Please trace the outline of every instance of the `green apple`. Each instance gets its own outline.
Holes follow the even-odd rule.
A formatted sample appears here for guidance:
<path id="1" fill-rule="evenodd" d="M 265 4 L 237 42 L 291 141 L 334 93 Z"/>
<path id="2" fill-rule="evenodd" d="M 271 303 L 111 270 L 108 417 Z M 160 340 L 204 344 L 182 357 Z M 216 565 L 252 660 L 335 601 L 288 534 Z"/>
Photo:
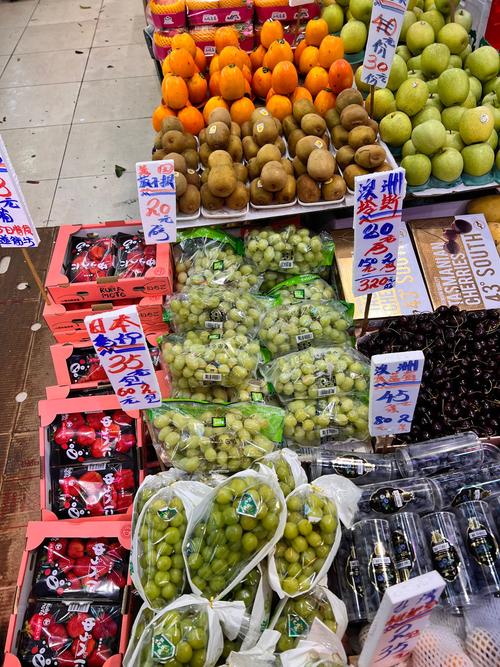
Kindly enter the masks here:
<path id="1" fill-rule="evenodd" d="M 442 110 L 441 115 L 441 120 L 447 130 L 451 130 L 458 131 L 461 117 L 465 112 L 465 108 L 461 106 L 452 106 L 446 108 Z"/>
<path id="2" fill-rule="evenodd" d="M 411 53 L 406 45 L 399 45 L 396 49 L 396 54 L 398 54 L 406 62 L 412 57 Z"/>
<path id="3" fill-rule="evenodd" d="M 366 24 L 368 24 L 370 20 L 371 16 L 373 3 L 372 0 L 350 0 L 349 7 L 352 14 L 354 18 L 361 21 Z"/>
<path id="4" fill-rule="evenodd" d="M 451 11 L 451 8 L 452 0 L 435 0 L 435 6 L 438 11 L 445 15 L 449 15 Z M 453 4 L 458 4 L 458 2 L 456 3 Z"/>
<path id="5" fill-rule="evenodd" d="M 408 70 L 408 79 L 419 79 L 423 81 L 425 81 L 424 73 L 420 70 L 410 70 L 412 69 Z"/>
<path id="6" fill-rule="evenodd" d="M 419 56 L 412 56 L 407 62 L 407 69 L 414 70 L 420 70 L 422 69 L 421 64 L 421 55 L 417 55 Z"/>
<path id="7" fill-rule="evenodd" d="M 414 128 L 411 135 L 411 139 L 417 151 L 430 156 L 434 154 L 444 146 L 446 138 L 446 130 L 441 121 L 435 120 L 428 120 Z"/>
<path id="8" fill-rule="evenodd" d="M 466 65 L 470 70 L 473 75 L 483 82 L 495 77 L 498 75 L 500 68 L 500 56 L 497 50 L 491 46 L 483 46 L 472 52 L 467 58 Z"/>
<path id="9" fill-rule="evenodd" d="M 500 101 L 500 77 L 497 77 L 496 92 L 497 97 Z"/>
<path id="10" fill-rule="evenodd" d="M 466 47 L 468 43 L 468 32 L 460 25 L 456 23 L 448 23 L 440 29 L 437 37 L 438 42 L 446 44 L 452 54 L 460 54 Z"/>
<path id="11" fill-rule="evenodd" d="M 490 136 L 487 141 L 487 142 L 492 148 L 495 151 L 498 145 L 498 133 L 494 130 L 493 130 Z"/>
<path id="12" fill-rule="evenodd" d="M 348 21 L 354 20 L 354 17 L 353 17 L 351 12 L 349 8 L 347 8 L 346 12 L 345 17 L 347 20 Z"/>
<path id="13" fill-rule="evenodd" d="M 412 116 L 419 112 L 424 106 L 429 96 L 429 92 L 425 82 L 417 78 L 411 78 L 402 83 L 396 94 L 396 106 L 398 110 L 402 111 L 408 115 Z"/>
<path id="14" fill-rule="evenodd" d="M 408 72 L 408 68 L 404 59 L 395 52 L 392 64 L 388 81 L 387 86 L 391 91 L 396 91 L 407 77 Z"/>
<path id="15" fill-rule="evenodd" d="M 370 88 L 370 85 L 362 81 L 361 78 L 363 67 L 359 66 L 356 70 L 354 79 L 356 84 L 357 89 L 363 92 L 369 92 Z"/>
<path id="16" fill-rule="evenodd" d="M 462 68 L 463 64 L 461 59 L 460 56 L 456 55 L 451 55 L 449 61 L 448 68 Z"/>
<path id="17" fill-rule="evenodd" d="M 484 96 L 490 93 L 495 92 L 498 94 L 497 90 L 500 91 L 500 77 L 498 76 L 485 82 L 482 86 L 482 95 Z"/>
<path id="18" fill-rule="evenodd" d="M 493 92 L 489 93 L 482 98 L 482 104 L 489 104 L 494 106 L 498 104 L 498 98 L 496 92 L 491 91 Z"/>
<path id="19" fill-rule="evenodd" d="M 500 151 L 498 151 L 496 155 L 495 161 L 495 165 L 498 170 L 500 171 Z"/>
<path id="20" fill-rule="evenodd" d="M 439 76 L 443 71 L 447 69 L 450 59 L 450 52 L 447 46 L 443 44 L 436 43 L 427 46 L 419 57 L 421 61 L 421 65 L 420 67 L 427 78 L 433 79 Z M 409 62 L 407 66 L 411 66 Z"/>
<path id="21" fill-rule="evenodd" d="M 459 151 L 460 151 L 464 148 L 464 144 L 462 140 L 458 131 L 452 130 L 446 130 L 446 137 L 444 146 L 454 148 Z"/>
<path id="22" fill-rule="evenodd" d="M 382 119 L 379 126 L 380 137 L 381 137 L 383 141 L 392 146 L 402 146 L 410 137 L 412 133 L 412 126 L 409 116 L 400 111 L 396 111 L 389 114 Z"/>
<path id="23" fill-rule="evenodd" d="M 461 137 L 466 145 L 480 142 L 486 142 L 494 129 L 494 118 L 493 114 L 489 108 L 485 106 L 479 106 L 479 107 L 467 109 L 461 117 L 459 125 L 459 130 Z"/>
<path id="24" fill-rule="evenodd" d="M 417 19 L 417 20 L 421 20 L 421 17 L 424 12 L 424 11 L 422 7 L 415 7 L 413 10 L 414 13 Z"/>
<path id="25" fill-rule="evenodd" d="M 473 91 L 469 91 L 467 98 L 463 101 L 461 106 L 462 106 L 469 109 L 476 107 L 477 103 L 477 102 L 476 98 L 472 92 Z"/>
<path id="26" fill-rule="evenodd" d="M 424 11 L 428 11 L 435 8 L 436 7 L 435 0 L 424 0 L 424 5 L 423 7 Z"/>
<path id="27" fill-rule="evenodd" d="M 349 21 L 342 27 L 340 35 L 344 43 L 344 47 L 345 53 L 356 53 L 360 51 L 365 47 L 367 38 L 367 30 L 366 26 L 362 21 L 356 20 Z"/>
<path id="28" fill-rule="evenodd" d="M 445 21 L 442 14 L 436 9 L 431 9 L 431 10 L 424 12 L 420 18 L 425 21 L 429 23 L 433 28 L 434 32 L 434 36 L 436 37 L 440 29 L 445 25 Z"/>
<path id="29" fill-rule="evenodd" d="M 430 95 L 435 95 L 439 100 L 438 94 L 437 96 L 438 86 L 438 79 L 436 78 L 432 78 L 434 79 L 429 79 L 426 81 Z"/>
<path id="30" fill-rule="evenodd" d="M 472 176 L 482 176 L 488 173 L 491 169 L 495 160 L 495 154 L 489 143 L 477 143 L 465 147 L 462 151 L 462 155 L 464 162 L 464 172 Z"/>
<path id="31" fill-rule="evenodd" d="M 472 16 L 470 12 L 464 9 L 458 9 L 454 15 L 454 22 L 455 22 L 463 26 L 468 33 L 470 33 L 472 26 L 473 21 Z"/>
<path id="32" fill-rule="evenodd" d="M 462 61 L 462 63 L 464 63 L 469 55 L 472 51 L 472 47 L 469 42 L 465 48 L 459 55 Z"/>
<path id="33" fill-rule="evenodd" d="M 431 174 L 432 165 L 430 160 L 426 155 L 420 154 L 416 154 L 414 155 L 409 155 L 403 158 L 401 165 L 405 170 L 407 183 L 411 186 L 420 186 L 425 184 L 428 180 Z"/>
<path id="34" fill-rule="evenodd" d="M 432 175 L 436 178 L 447 183 L 451 183 L 455 181 L 459 178 L 463 171 L 464 163 L 461 153 L 457 149 L 450 147 L 445 147 L 431 158 L 432 170 Z"/>
<path id="35" fill-rule="evenodd" d="M 433 107 L 437 108 L 440 112 L 443 110 L 443 106 L 441 102 L 437 93 L 431 93 L 425 105 L 427 107 Z M 430 89 L 429 85 L 430 81 L 428 81 L 427 84 L 429 89 Z M 438 81 L 436 80 L 431 80 L 434 81 Z M 437 83 L 436 86 L 437 88 Z"/>
<path id="36" fill-rule="evenodd" d="M 382 89 L 376 89 L 374 96 L 374 105 L 372 114 L 375 120 L 379 120 L 390 113 L 396 111 L 396 106 L 394 96 L 391 90 L 386 88 Z M 371 92 L 367 97 L 365 102 L 366 108 L 371 108 Z"/>
<path id="37" fill-rule="evenodd" d="M 399 42 L 406 42 L 406 34 L 408 29 L 411 25 L 417 21 L 417 17 L 415 16 L 414 12 L 410 11 L 405 11 L 403 19 L 402 26 L 399 38 Z"/>
<path id="38" fill-rule="evenodd" d="M 321 17 L 326 21 L 330 33 L 334 33 L 340 31 L 344 23 L 344 16 L 342 8 L 337 4 L 332 4 L 326 7 L 322 10 Z"/>
<path id="39" fill-rule="evenodd" d="M 487 104 L 483 102 L 483 106 L 487 106 L 491 111 L 493 113 L 495 126 L 494 124 L 494 126 L 496 131 L 500 131 L 500 107 L 493 104 Z"/>
<path id="40" fill-rule="evenodd" d="M 470 81 L 465 71 L 457 68 L 448 69 L 441 73 L 438 79 L 438 93 L 442 103 L 446 106 L 460 105 L 468 96 L 470 88 Z"/>
<path id="41" fill-rule="evenodd" d="M 482 96 L 483 90 L 481 83 L 477 78 L 473 76 L 469 76 L 470 86 L 470 92 L 472 92 L 477 102 L 478 101 L 480 100 Z"/>
<path id="42" fill-rule="evenodd" d="M 402 158 L 404 158 L 410 155 L 414 155 L 418 153 L 411 139 L 408 139 L 403 145 L 401 150 Z"/>
<path id="43" fill-rule="evenodd" d="M 434 119 L 435 120 L 441 121 L 441 114 L 439 110 L 435 107 L 431 106 L 425 106 L 422 110 L 412 117 L 412 126 L 415 127 L 420 124 L 428 120 Z"/>
<path id="44" fill-rule="evenodd" d="M 432 26 L 426 21 L 421 20 L 412 24 L 408 29 L 406 35 L 406 44 L 413 55 L 419 55 L 425 48 L 425 47 L 433 43 L 435 38 Z"/>
<path id="45" fill-rule="evenodd" d="M 344 8 L 349 6 L 349 0 L 336 0 L 337 4 L 338 4 Z"/>

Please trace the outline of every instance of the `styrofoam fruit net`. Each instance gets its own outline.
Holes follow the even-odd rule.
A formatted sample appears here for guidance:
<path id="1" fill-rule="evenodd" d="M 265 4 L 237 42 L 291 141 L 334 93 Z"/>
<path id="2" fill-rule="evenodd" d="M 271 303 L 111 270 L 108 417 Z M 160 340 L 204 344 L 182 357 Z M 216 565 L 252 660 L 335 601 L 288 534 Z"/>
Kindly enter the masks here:
<path id="1" fill-rule="evenodd" d="M 492 667 L 500 664 L 500 599 L 491 597 L 483 602 L 480 606 L 474 608 L 466 612 L 465 616 L 467 633 L 465 647 L 467 652 L 474 662 L 475 667 Z"/>
<path id="2" fill-rule="evenodd" d="M 449 630 L 441 626 L 431 626 L 423 631 L 420 636 L 412 654 L 412 659 L 411 663 L 412 667 L 476 667 L 470 658 L 466 654 L 458 637 Z M 492 667 L 492 663 L 487 667 Z"/>

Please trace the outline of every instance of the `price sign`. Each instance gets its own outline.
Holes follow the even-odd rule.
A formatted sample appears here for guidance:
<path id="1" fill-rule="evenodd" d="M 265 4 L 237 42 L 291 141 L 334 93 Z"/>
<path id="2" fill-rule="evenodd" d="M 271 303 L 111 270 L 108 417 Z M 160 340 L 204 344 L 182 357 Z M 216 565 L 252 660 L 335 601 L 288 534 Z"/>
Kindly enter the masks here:
<path id="1" fill-rule="evenodd" d="M 177 228 L 176 219 L 176 194 L 174 168 L 174 162 L 170 160 L 157 160 L 159 161 L 142 162 L 136 163 L 136 174 L 140 212 L 144 233 L 145 244 L 171 243 L 175 241 Z"/>
<path id="2" fill-rule="evenodd" d="M 425 358 L 421 351 L 410 351 L 412 352 L 392 353 L 371 356 L 369 411 L 369 431 L 372 436 L 381 436 L 410 432 L 414 412 L 420 388 Z"/>
<path id="3" fill-rule="evenodd" d="M 14 247 L 23 248 L 35 247 L 39 245 L 40 240 L 28 210 L 26 202 L 20 188 L 18 180 L 9 158 L 4 142 L 0 136 L 0 247 L 10 248 Z"/>
<path id="4" fill-rule="evenodd" d="M 401 167 L 391 171 L 369 174 L 355 178 L 354 229 L 354 245 L 352 278 L 354 296 L 365 295 L 385 289 L 392 289 L 396 283 L 396 269 L 399 245 L 403 201 L 406 191 L 405 171 Z"/>
<path id="5" fill-rule="evenodd" d="M 422 631 L 428 625 L 431 612 L 437 604 L 446 582 L 435 570 L 399 584 L 389 587 L 385 592 L 380 606 L 372 623 L 358 661 L 358 667 L 391 667 L 408 659 L 417 642 Z"/>
<path id="6" fill-rule="evenodd" d="M 161 394 L 136 306 L 130 306 L 85 317 L 85 324 L 101 365 L 104 369 L 123 409 L 144 409 L 161 405 Z"/>
<path id="7" fill-rule="evenodd" d="M 394 55 L 403 22 L 404 13 L 407 8 L 408 0 L 374 0 L 373 5 L 368 36 L 363 64 L 361 79 L 364 83 L 384 89 L 387 85 Z"/>

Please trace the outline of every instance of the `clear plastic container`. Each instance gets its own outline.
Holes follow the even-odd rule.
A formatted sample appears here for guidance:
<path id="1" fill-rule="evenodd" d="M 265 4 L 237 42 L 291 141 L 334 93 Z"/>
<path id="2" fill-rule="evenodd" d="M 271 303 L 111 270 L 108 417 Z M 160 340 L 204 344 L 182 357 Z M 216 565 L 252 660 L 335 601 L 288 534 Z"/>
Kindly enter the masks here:
<path id="1" fill-rule="evenodd" d="M 488 505 L 492 514 L 493 519 L 496 527 L 500 530 L 500 493 L 489 496 L 487 499 Z"/>
<path id="2" fill-rule="evenodd" d="M 352 530 L 347 529 L 342 531 L 342 536 L 340 546 L 334 562 L 332 573 L 335 578 L 333 585 L 337 591 L 339 596 L 346 606 L 349 622 L 359 622 L 367 620 L 367 615 L 365 606 L 364 591 L 359 562 L 353 540 Z"/>
<path id="3" fill-rule="evenodd" d="M 472 574 L 476 580 L 476 584 L 482 594 L 500 593 L 500 555 L 498 535 L 494 520 L 488 504 L 483 501 L 467 501 L 456 507 L 455 512 L 464 542 L 469 555 L 472 566 Z"/>
<path id="4" fill-rule="evenodd" d="M 425 541 L 422 523 L 419 515 L 413 512 L 404 512 L 399 514 L 394 515 L 389 518 L 389 523 L 391 530 L 391 539 L 394 552 L 396 569 L 398 573 L 398 577 L 400 581 L 405 581 L 431 571 L 432 567 L 430 556 Z"/>
<path id="5" fill-rule="evenodd" d="M 452 472 L 434 477 L 433 480 L 439 489 L 440 494 L 442 501 L 442 508 L 454 507 L 465 501 L 472 500 L 483 500 L 494 494 L 500 493 L 500 464 L 491 464 L 478 467 L 471 467 L 464 471 Z"/>
<path id="6" fill-rule="evenodd" d="M 381 519 L 367 519 L 355 523 L 352 529 L 355 549 L 358 559 L 365 596 L 365 602 L 367 617 L 369 621 L 373 619 L 379 607 L 385 591 L 389 587 L 399 582 L 392 545 L 389 521 Z"/>
<path id="7" fill-rule="evenodd" d="M 489 464 L 500 463 L 500 447 L 496 445 L 489 443 L 483 443 L 484 458 L 484 462 L 489 465 Z"/>
<path id="8" fill-rule="evenodd" d="M 415 443 L 396 451 L 396 457 L 401 470 L 401 475 L 405 477 L 434 475 L 457 469 L 462 469 L 466 466 L 480 466 L 484 459 L 484 449 L 476 434 L 471 431 L 451 436 L 447 436 L 433 440 Z"/>
<path id="9" fill-rule="evenodd" d="M 349 479 L 358 485 L 387 481 L 399 477 L 399 472 L 393 454 L 357 453 L 346 451 L 334 451 L 324 448 L 320 448 L 312 453 L 313 459 L 310 466 L 310 473 L 311 479 L 330 474 L 337 474 Z"/>
<path id="10" fill-rule="evenodd" d="M 430 552 L 433 567 L 443 578 L 447 583 L 440 600 L 442 605 L 451 606 L 454 610 L 473 604 L 475 595 L 479 592 L 471 576 L 471 565 L 461 537 L 457 520 L 453 512 L 436 512 L 424 516 L 422 520 L 426 541 Z"/>
<path id="11" fill-rule="evenodd" d="M 432 480 L 425 478 L 404 478 L 376 484 L 372 484 L 361 487 L 362 495 L 359 501 L 357 516 L 358 520 L 370 517 L 381 517 L 403 512 L 416 512 L 421 514 L 434 511 L 441 508 L 441 501 L 437 487 Z"/>

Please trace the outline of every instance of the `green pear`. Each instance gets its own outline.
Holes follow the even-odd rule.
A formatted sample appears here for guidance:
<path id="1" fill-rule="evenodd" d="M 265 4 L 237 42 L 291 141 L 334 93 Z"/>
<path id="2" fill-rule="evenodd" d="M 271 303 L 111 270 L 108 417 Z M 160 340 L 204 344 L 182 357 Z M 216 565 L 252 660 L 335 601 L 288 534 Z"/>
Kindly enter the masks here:
<path id="1" fill-rule="evenodd" d="M 435 0 L 424 0 L 424 5 L 423 7 L 424 11 L 430 11 L 430 10 L 435 8 L 436 7 Z"/>
<path id="2" fill-rule="evenodd" d="M 486 142 L 494 129 L 494 118 L 493 114 L 489 108 L 485 106 L 479 106 L 479 107 L 467 109 L 461 117 L 459 125 L 459 130 L 462 140 L 466 145 L 481 142 Z"/>
<path id="3" fill-rule="evenodd" d="M 468 33 L 470 33 L 472 26 L 473 21 L 472 16 L 470 12 L 464 9 L 458 9 L 454 15 L 454 22 L 458 23 L 463 26 Z"/>
<path id="4" fill-rule="evenodd" d="M 333 4 L 324 7 L 322 11 L 321 16 L 326 22 L 328 26 L 330 34 L 335 33 L 340 31 L 344 24 L 344 14 L 342 8 L 337 4 Z"/>
<path id="5" fill-rule="evenodd" d="M 460 25 L 456 23 L 450 23 L 443 26 L 440 30 L 437 37 L 438 42 L 446 44 L 452 54 L 460 54 L 466 47 L 468 43 L 468 32 Z"/>
<path id="6" fill-rule="evenodd" d="M 443 106 L 441 102 L 437 93 L 431 93 L 425 105 L 426 107 L 430 106 L 435 107 L 441 112 L 443 110 Z M 428 81 L 427 84 L 429 89 L 431 89 L 429 85 L 430 81 Z"/>
<path id="7" fill-rule="evenodd" d="M 441 120 L 447 130 L 453 130 L 458 131 L 461 117 L 465 112 L 465 108 L 461 106 L 452 106 L 444 109 L 441 113 Z"/>
<path id="8" fill-rule="evenodd" d="M 487 141 L 487 142 L 492 148 L 495 151 L 498 145 L 498 133 L 494 130 L 493 130 L 490 136 Z"/>
<path id="9" fill-rule="evenodd" d="M 341 29 L 340 36 L 343 40 L 345 53 L 357 53 L 365 48 L 367 37 L 367 30 L 366 25 L 361 21 L 357 20 L 348 21 Z"/>
<path id="10" fill-rule="evenodd" d="M 433 28 L 435 37 L 436 37 L 440 29 L 445 25 L 445 21 L 442 14 L 436 9 L 432 9 L 427 11 L 422 14 L 421 19 L 429 23 Z"/>
<path id="11" fill-rule="evenodd" d="M 382 118 L 379 127 L 380 136 L 384 142 L 392 146 L 401 146 L 408 141 L 412 133 L 412 127 L 410 119 L 406 114 L 400 111 L 395 111 Z"/>
<path id="12" fill-rule="evenodd" d="M 465 62 L 468 56 L 472 51 L 472 47 L 469 42 L 462 52 L 461 51 L 459 55 L 463 63 Z"/>
<path id="13" fill-rule="evenodd" d="M 467 58 L 466 65 L 470 70 L 473 75 L 483 82 L 495 77 L 498 75 L 500 68 L 500 56 L 497 50 L 491 46 L 483 46 L 472 52 Z"/>
<path id="14" fill-rule="evenodd" d="M 481 99 L 483 92 L 483 88 L 480 81 L 476 77 L 472 76 L 469 76 L 470 86 L 470 92 L 472 92 L 476 100 L 477 101 Z"/>
<path id="15" fill-rule="evenodd" d="M 374 96 L 374 105 L 372 110 L 372 114 L 375 120 L 379 120 L 390 113 L 396 111 L 395 99 L 392 91 L 387 88 L 382 89 L 376 89 Z M 371 92 L 367 97 L 365 102 L 366 108 L 372 108 L 371 103 Z"/>
<path id="16" fill-rule="evenodd" d="M 349 6 L 349 0 L 336 0 L 337 4 L 338 4 L 344 8 Z"/>
<path id="17" fill-rule="evenodd" d="M 417 151 L 430 156 L 434 154 L 444 146 L 446 138 L 446 131 L 444 126 L 439 120 L 428 120 L 414 128 L 411 135 L 411 139 Z"/>
<path id="18" fill-rule="evenodd" d="M 351 12 L 349 8 L 347 8 L 345 15 L 345 19 L 346 17 L 347 21 L 351 21 L 354 20 L 354 17 L 353 17 Z"/>
<path id="19" fill-rule="evenodd" d="M 417 20 L 421 20 L 421 17 L 424 12 L 424 8 L 418 6 L 413 9 L 413 13 L 414 13 L 417 19 Z"/>
<path id="20" fill-rule="evenodd" d="M 430 178 L 432 166 L 430 159 L 426 155 L 420 154 L 416 154 L 414 155 L 409 155 L 403 158 L 400 165 L 405 169 L 406 175 L 406 180 L 409 185 L 414 187 L 424 185 Z"/>
<path id="21" fill-rule="evenodd" d="M 412 116 L 419 112 L 424 106 L 429 96 L 429 92 L 425 82 L 416 78 L 408 79 L 402 83 L 396 94 L 396 105 L 397 109 L 404 112 L 409 116 Z"/>
<path id="22" fill-rule="evenodd" d="M 419 57 L 421 62 L 420 67 L 427 78 L 433 79 L 439 76 L 443 71 L 447 69 L 450 58 L 450 52 L 447 46 L 443 44 L 436 43 L 427 46 Z M 416 69 L 414 67 L 410 67 L 410 60 L 408 66 L 411 68 Z"/>
<path id="23" fill-rule="evenodd" d="M 417 151 L 411 139 L 409 139 L 404 143 L 402 147 L 401 152 L 403 158 L 408 156 L 409 155 L 413 155 L 417 154 Z"/>
<path id="24" fill-rule="evenodd" d="M 449 183 L 456 181 L 461 176 L 464 165 L 464 161 L 461 154 L 457 149 L 450 147 L 443 147 L 438 153 L 431 158 L 432 170 L 432 175 L 439 180 Z"/>
<path id="25" fill-rule="evenodd" d="M 396 54 L 398 54 L 406 62 L 412 57 L 411 53 L 406 45 L 399 45 L 396 49 Z"/>
<path id="26" fill-rule="evenodd" d="M 497 88 L 500 92 L 500 75 L 485 82 L 482 86 L 482 95 L 484 96 L 490 93 L 496 92 L 498 96 Z"/>
<path id="27" fill-rule="evenodd" d="M 489 143 L 477 143 L 465 147 L 462 151 L 462 155 L 464 162 L 464 172 L 472 176 L 482 176 L 488 173 L 491 169 L 495 160 L 495 154 Z"/>
<path id="28" fill-rule="evenodd" d="M 435 107 L 431 106 L 424 106 L 424 108 L 414 116 L 412 118 L 412 126 L 415 127 L 420 124 L 428 120 L 434 119 L 435 120 L 441 121 L 441 114 L 439 110 Z"/>
<path id="29" fill-rule="evenodd" d="M 460 152 L 465 146 L 462 140 L 458 131 L 450 130 L 446 130 L 446 137 L 444 146 L 454 148 Z"/>
<path id="30" fill-rule="evenodd" d="M 418 79 L 424 81 L 425 81 L 424 73 L 420 70 L 408 70 L 408 79 Z"/>
<path id="31" fill-rule="evenodd" d="M 425 47 L 433 43 L 435 39 L 434 31 L 431 25 L 425 21 L 421 20 L 412 24 L 408 29 L 406 35 L 406 44 L 413 55 L 419 55 L 425 48 Z"/>
<path id="32" fill-rule="evenodd" d="M 438 11 L 445 15 L 449 15 L 451 11 L 451 4 L 452 0 L 435 0 L 435 6 Z"/>
<path id="33" fill-rule="evenodd" d="M 406 63 L 402 57 L 395 53 L 388 81 L 387 86 L 391 91 L 395 91 L 399 88 L 403 81 L 407 79 L 408 69 Z"/>
<path id="34" fill-rule="evenodd" d="M 449 61 L 448 68 L 462 68 L 463 63 L 459 55 L 451 55 Z"/>
<path id="35" fill-rule="evenodd" d="M 369 92 L 370 88 L 370 85 L 362 81 L 361 78 L 363 67 L 361 66 L 356 69 L 354 80 L 355 78 L 356 88 L 362 92 Z"/>
<path id="36" fill-rule="evenodd" d="M 355 19 L 361 21 L 366 24 L 368 24 L 370 20 L 371 16 L 373 3 L 372 0 L 350 0 L 349 7 L 352 14 Z"/>
<path id="37" fill-rule="evenodd" d="M 438 91 L 438 78 L 432 78 L 434 79 L 429 79 L 426 81 L 430 95 L 435 95 L 439 100 L 437 93 Z"/>
<path id="38" fill-rule="evenodd" d="M 406 34 L 408 29 L 411 25 L 417 21 L 417 17 L 415 16 L 414 12 L 410 11 L 405 11 L 403 19 L 402 26 L 399 38 L 399 42 L 406 42 Z"/>
<path id="39" fill-rule="evenodd" d="M 463 70 L 456 68 L 448 69 L 441 73 L 438 79 L 438 93 L 442 103 L 446 106 L 460 105 L 468 96 L 470 88 L 470 83 L 469 78 Z"/>

